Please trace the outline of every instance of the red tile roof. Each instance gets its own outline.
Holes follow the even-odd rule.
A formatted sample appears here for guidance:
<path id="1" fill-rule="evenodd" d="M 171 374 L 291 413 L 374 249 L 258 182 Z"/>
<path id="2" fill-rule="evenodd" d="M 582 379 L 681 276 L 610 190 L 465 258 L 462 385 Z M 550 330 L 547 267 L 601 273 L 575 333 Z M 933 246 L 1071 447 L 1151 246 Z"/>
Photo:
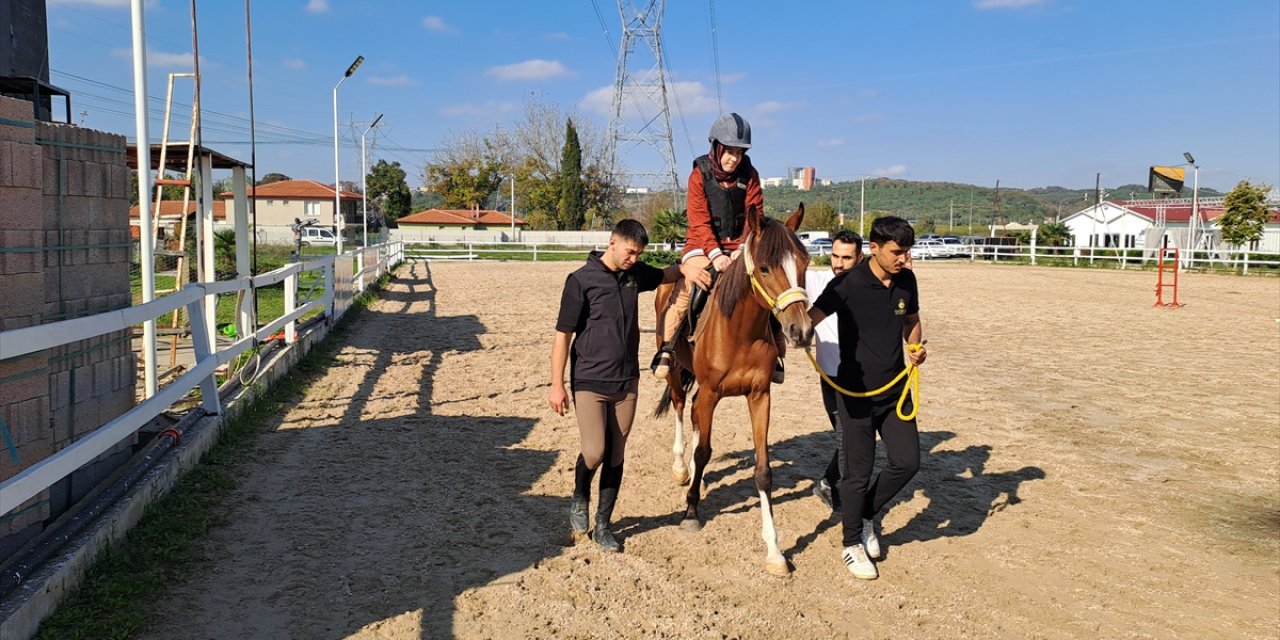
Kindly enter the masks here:
<path id="1" fill-rule="evenodd" d="M 334 195 L 333 187 L 311 180 L 287 180 L 246 188 L 248 197 L 280 199 L 295 199 L 328 200 L 333 199 Z M 362 198 L 361 194 L 342 190 L 342 199 L 358 200 Z M 233 193 L 229 191 L 222 194 L 223 199 L 233 198 Z"/>
<path id="2" fill-rule="evenodd" d="M 1166 221 L 1170 223 L 1186 223 L 1190 220 L 1192 207 L 1189 203 L 1168 204 L 1163 207 Z M 1139 201 L 1117 201 L 1113 202 L 1152 220 L 1156 220 L 1158 207 L 1151 200 L 1143 200 Z M 1213 204 L 1200 206 L 1201 217 L 1205 220 L 1212 220 L 1224 214 L 1224 207 L 1218 203 Z M 1272 209 L 1272 216 L 1271 223 L 1280 222 L 1280 209 Z"/>
<path id="3" fill-rule="evenodd" d="M 502 212 L 491 210 L 456 210 L 430 209 L 417 212 L 401 218 L 396 221 L 398 225 L 447 225 L 470 226 L 476 225 L 507 226 L 512 225 L 512 217 Z M 521 225 L 527 224 L 522 220 L 516 218 L 515 225 Z"/>
<path id="4" fill-rule="evenodd" d="M 162 200 L 161 205 L 161 220 L 175 220 L 179 219 L 183 208 L 181 200 Z M 222 201 L 214 201 L 212 206 L 214 220 L 226 220 L 226 203 Z M 138 213 L 139 205 L 132 205 L 129 211 L 130 222 L 135 224 L 139 217 Z M 189 201 L 187 208 L 188 215 L 196 213 L 197 205 L 195 201 Z"/>

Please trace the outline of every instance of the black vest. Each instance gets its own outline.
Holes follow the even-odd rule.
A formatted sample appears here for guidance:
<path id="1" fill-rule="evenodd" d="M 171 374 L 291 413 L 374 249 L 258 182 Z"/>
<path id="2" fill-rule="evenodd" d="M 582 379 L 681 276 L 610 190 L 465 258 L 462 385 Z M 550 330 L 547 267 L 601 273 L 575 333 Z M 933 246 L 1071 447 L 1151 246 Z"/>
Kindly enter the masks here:
<path id="1" fill-rule="evenodd" d="M 702 175 L 704 192 L 710 214 L 713 231 L 718 242 L 739 237 L 742 234 L 745 222 L 745 201 L 747 190 L 746 179 L 751 175 L 751 164 L 749 158 L 744 155 L 737 171 L 738 179 L 735 185 L 728 188 L 723 188 L 715 178 L 708 155 L 703 155 L 694 160 L 694 166 Z"/>

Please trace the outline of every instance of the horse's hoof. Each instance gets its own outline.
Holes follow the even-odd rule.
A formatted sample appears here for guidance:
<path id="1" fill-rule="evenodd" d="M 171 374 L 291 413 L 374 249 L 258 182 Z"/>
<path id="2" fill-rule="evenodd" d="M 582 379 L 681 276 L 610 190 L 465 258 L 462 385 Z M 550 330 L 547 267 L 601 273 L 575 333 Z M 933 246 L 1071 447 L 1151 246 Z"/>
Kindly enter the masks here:
<path id="1" fill-rule="evenodd" d="M 700 531 L 703 527 L 701 521 L 695 518 L 686 518 L 681 521 L 680 526 L 684 531 L 695 532 Z"/>
<path id="2" fill-rule="evenodd" d="M 791 571 L 790 565 L 785 559 L 780 562 L 766 562 L 765 567 L 766 571 L 771 575 L 778 577 L 785 577 L 789 575 Z"/>
<path id="3" fill-rule="evenodd" d="M 682 486 L 689 484 L 690 480 L 690 473 L 686 470 L 682 470 L 672 469 L 671 476 L 677 485 Z"/>

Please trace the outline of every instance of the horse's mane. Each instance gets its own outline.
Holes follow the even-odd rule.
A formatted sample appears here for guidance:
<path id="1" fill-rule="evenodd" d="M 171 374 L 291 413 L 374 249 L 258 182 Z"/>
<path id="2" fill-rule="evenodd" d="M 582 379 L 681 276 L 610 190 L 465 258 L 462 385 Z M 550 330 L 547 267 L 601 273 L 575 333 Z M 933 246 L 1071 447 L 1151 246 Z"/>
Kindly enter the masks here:
<path id="1" fill-rule="evenodd" d="M 764 267 L 774 268 L 782 265 L 784 260 L 796 253 L 805 251 L 798 239 L 789 229 L 779 222 L 762 216 L 762 222 L 756 233 L 760 233 L 760 240 L 751 254 L 757 269 Z M 725 272 L 721 275 L 712 292 L 720 311 L 727 317 L 732 315 L 738 302 L 751 293 L 751 286 L 743 258 L 740 254 Z"/>

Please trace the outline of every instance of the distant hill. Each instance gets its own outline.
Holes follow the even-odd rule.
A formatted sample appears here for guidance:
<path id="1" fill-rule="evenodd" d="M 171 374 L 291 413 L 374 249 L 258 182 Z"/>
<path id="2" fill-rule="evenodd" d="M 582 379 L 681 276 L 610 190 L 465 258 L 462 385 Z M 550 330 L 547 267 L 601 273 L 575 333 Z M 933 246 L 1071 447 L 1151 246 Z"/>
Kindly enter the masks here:
<path id="1" fill-rule="evenodd" d="M 865 181 L 865 211 L 896 215 L 915 221 L 929 220 L 938 225 L 963 226 L 971 223 L 976 227 L 987 226 L 995 217 L 995 187 L 945 182 L 931 182 L 878 178 Z M 1093 189 L 1071 189 L 1055 186 L 1028 189 L 999 188 L 1000 207 L 1006 221 L 1023 223 L 1052 221 L 1060 215 L 1064 217 L 1091 205 L 1095 196 Z M 806 203 L 827 202 L 855 220 L 859 211 L 861 182 L 843 182 L 802 191 L 791 187 L 765 188 L 766 212 L 775 217 L 791 212 L 801 200 Z M 1116 187 L 1103 187 L 1107 199 L 1150 199 L 1145 185 L 1129 184 Z M 1223 193 L 1201 188 L 1200 197 L 1223 197 Z M 1182 196 L 1191 197 L 1190 189 L 1186 189 Z"/>

